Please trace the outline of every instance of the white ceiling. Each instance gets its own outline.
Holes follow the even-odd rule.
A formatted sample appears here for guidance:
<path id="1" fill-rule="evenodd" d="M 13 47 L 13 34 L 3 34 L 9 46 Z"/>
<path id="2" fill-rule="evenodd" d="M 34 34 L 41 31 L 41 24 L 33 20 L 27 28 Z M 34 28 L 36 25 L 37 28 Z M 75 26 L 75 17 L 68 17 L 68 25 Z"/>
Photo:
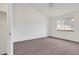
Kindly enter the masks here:
<path id="1" fill-rule="evenodd" d="M 49 17 L 55 17 L 63 15 L 70 13 L 76 12 L 77 11 L 78 13 L 79 7 L 79 3 L 27 3 L 17 4 L 17 3 L 13 5 L 16 5 L 20 6 L 21 5 L 28 6 L 28 5 L 33 7 L 40 11 L 41 12 L 45 14 Z"/>
<path id="2" fill-rule="evenodd" d="M 50 14 L 51 17 L 54 16 L 52 17 L 64 15 L 70 13 L 76 12 L 77 11 L 78 13 L 79 7 L 79 3 L 54 3 L 51 8 L 51 16 Z"/>

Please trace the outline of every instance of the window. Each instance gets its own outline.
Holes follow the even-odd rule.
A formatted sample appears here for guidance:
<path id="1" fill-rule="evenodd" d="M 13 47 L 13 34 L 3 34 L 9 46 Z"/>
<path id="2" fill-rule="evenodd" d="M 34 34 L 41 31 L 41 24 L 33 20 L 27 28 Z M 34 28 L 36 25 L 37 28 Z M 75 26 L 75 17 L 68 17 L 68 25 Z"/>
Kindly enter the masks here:
<path id="1" fill-rule="evenodd" d="M 69 18 L 67 18 L 61 19 L 57 21 L 57 31 L 74 31 L 73 23 L 74 21 L 73 17 Z"/>

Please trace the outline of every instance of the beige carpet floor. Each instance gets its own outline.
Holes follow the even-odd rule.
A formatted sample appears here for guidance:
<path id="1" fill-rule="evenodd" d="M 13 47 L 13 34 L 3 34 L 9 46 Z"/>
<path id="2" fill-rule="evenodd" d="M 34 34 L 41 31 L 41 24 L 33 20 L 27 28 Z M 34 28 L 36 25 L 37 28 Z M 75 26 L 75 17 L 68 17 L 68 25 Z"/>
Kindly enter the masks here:
<path id="1" fill-rule="evenodd" d="M 76 43 L 68 41 L 58 39 L 47 37 L 46 38 L 42 38 L 33 40 L 29 40 L 20 42 L 14 43 L 14 55 L 79 55 L 79 43 Z"/>

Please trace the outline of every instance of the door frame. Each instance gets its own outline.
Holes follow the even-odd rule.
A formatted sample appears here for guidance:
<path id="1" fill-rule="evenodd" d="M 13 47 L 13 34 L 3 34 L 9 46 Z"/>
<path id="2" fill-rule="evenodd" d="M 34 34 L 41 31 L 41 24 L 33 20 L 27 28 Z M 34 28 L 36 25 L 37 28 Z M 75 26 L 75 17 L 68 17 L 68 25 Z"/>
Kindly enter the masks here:
<path id="1" fill-rule="evenodd" d="M 13 22 L 13 4 L 11 3 L 7 3 L 7 31 L 8 29 L 7 35 L 8 39 L 7 37 L 7 55 L 13 55 L 13 45 L 12 34 Z"/>

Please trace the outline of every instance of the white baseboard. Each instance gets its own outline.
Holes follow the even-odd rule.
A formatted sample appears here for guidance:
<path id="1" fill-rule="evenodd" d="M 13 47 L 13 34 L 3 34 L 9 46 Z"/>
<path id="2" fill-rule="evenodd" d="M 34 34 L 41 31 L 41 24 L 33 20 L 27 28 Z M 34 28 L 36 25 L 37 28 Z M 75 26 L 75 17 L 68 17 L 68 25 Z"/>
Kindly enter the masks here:
<path id="1" fill-rule="evenodd" d="M 59 37 L 53 36 L 47 36 L 49 37 L 59 39 L 63 40 L 68 41 L 79 43 L 79 41 L 72 40 Z"/>
<path id="2" fill-rule="evenodd" d="M 42 38 L 49 37 L 56 38 L 68 41 L 77 42 L 79 43 L 79 41 L 72 40 L 59 37 L 53 36 L 39 36 L 39 37 L 27 38 L 29 39 L 25 38 L 23 40 L 23 38 L 20 40 L 12 41 L 15 42 L 19 42 L 27 40 L 33 40 Z"/>
<path id="3" fill-rule="evenodd" d="M 38 37 L 29 38 L 27 39 L 28 38 L 23 38 L 20 40 L 12 41 L 14 42 L 18 42 L 28 40 L 33 40 L 41 38 L 44 38 L 48 36 L 40 36 Z"/>

